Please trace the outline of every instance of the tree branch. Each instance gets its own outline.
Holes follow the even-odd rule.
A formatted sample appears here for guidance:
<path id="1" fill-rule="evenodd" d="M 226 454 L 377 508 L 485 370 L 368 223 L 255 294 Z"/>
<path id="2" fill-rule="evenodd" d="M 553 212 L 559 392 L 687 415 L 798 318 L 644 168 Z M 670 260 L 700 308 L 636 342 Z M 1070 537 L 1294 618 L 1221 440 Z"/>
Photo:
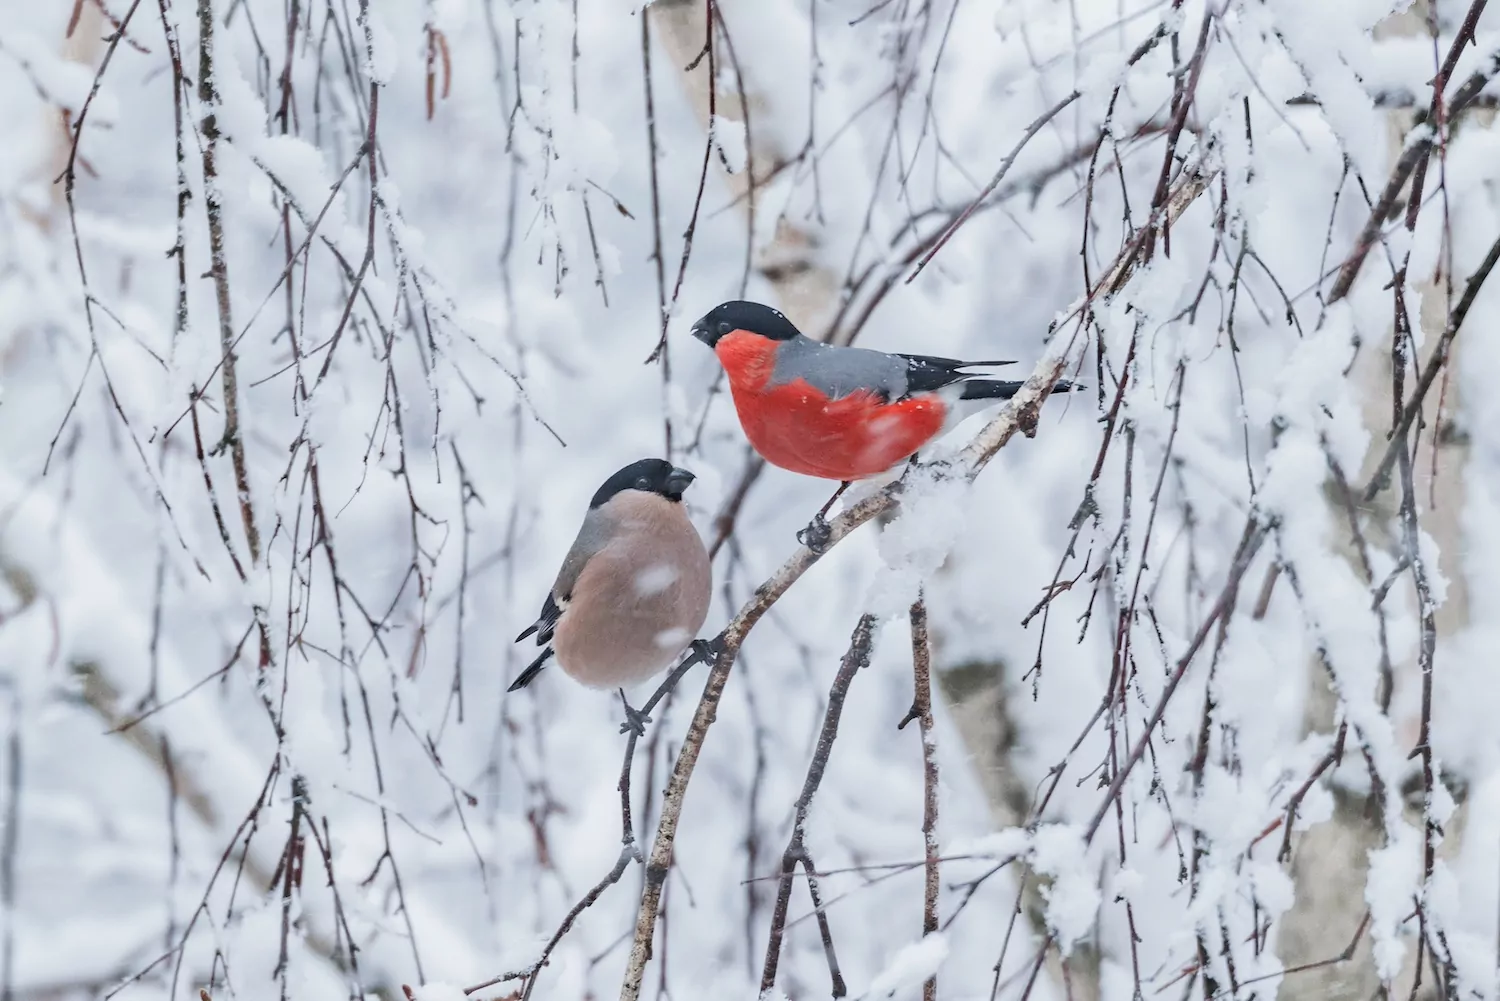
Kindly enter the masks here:
<path id="1" fill-rule="evenodd" d="M 717 638 L 723 648 L 711 671 L 670 776 L 646 872 L 646 878 L 621 991 L 621 1001 L 638 1001 L 661 900 L 661 891 L 671 860 L 685 795 L 731 670 L 746 637 L 771 607 L 822 555 L 801 546 L 769 580 L 762 584 Z M 940 468 L 944 474 L 972 481 L 1017 431 L 1034 434 L 1040 407 L 1065 368 L 1072 345 L 1055 337 L 1020 390 L 954 459 Z M 842 512 L 828 524 L 830 531 L 824 554 L 864 523 L 898 508 L 904 485 L 898 480 Z M 1153 220 L 1169 224 L 1181 215 L 1204 190 L 1218 168 L 1204 168 L 1201 162 L 1184 169 L 1172 192 Z M 1103 278 L 1066 312 L 1065 318 L 1080 314 L 1098 297 L 1119 291 L 1138 262 L 1142 241 L 1139 236 L 1124 247 Z"/>

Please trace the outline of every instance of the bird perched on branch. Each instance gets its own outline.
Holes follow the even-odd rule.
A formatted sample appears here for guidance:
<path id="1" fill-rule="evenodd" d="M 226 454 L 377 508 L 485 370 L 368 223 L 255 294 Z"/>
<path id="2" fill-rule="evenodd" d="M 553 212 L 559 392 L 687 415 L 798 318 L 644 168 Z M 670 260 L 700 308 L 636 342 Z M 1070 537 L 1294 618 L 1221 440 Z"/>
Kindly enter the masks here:
<path id="1" fill-rule="evenodd" d="M 691 645 L 703 660 L 709 645 L 695 639 L 710 606 L 711 564 L 703 542 L 682 508 L 681 497 L 695 475 L 662 459 L 646 458 L 626 466 L 605 480 L 593 497 L 580 530 L 535 621 L 516 638 L 517 643 L 535 633 L 543 652 L 508 687 L 511 693 L 531 683 L 552 655 L 565 673 L 584 686 L 597 689 L 618 688 L 625 710 L 627 727 L 641 734 L 649 717 L 629 706 L 622 688 L 655 677 Z"/>
<path id="2" fill-rule="evenodd" d="M 969 416 L 1017 393 L 1024 383 L 977 377 L 964 369 L 1015 364 L 1009 360 L 969 361 L 831 345 L 808 339 L 779 310 L 751 301 L 726 301 L 693 324 L 692 335 L 713 349 L 726 373 L 740 424 L 754 449 L 770 463 L 793 472 L 838 481 L 842 484 L 797 539 L 817 551 L 827 542 L 826 513 L 853 481 L 885 473 Z M 1074 385 L 1061 379 L 1054 388 L 1065 391 Z"/>

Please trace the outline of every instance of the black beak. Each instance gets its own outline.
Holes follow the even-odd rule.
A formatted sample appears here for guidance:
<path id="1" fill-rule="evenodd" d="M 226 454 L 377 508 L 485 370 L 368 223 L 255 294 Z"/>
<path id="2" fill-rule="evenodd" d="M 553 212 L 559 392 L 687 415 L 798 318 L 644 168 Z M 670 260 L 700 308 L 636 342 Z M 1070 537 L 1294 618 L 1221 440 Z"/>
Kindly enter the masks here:
<path id="1" fill-rule="evenodd" d="M 681 467 L 674 467 L 666 477 L 665 482 L 667 489 L 671 494 L 680 498 L 682 494 L 695 478 L 695 474 Z"/>
<path id="2" fill-rule="evenodd" d="M 692 336 L 711 348 L 715 345 L 710 325 L 703 320 L 699 320 L 691 329 Z"/>

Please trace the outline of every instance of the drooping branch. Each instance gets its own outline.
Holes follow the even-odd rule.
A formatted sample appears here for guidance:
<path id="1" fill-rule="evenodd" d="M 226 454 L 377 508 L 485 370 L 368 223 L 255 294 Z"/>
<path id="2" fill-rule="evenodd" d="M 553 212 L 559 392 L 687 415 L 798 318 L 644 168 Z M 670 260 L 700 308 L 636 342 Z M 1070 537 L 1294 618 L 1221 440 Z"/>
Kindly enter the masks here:
<path id="1" fill-rule="evenodd" d="M 1329 293 L 1328 303 L 1337 302 L 1349 293 L 1368 255 L 1380 238 L 1381 228 L 1391 216 L 1401 192 L 1432 151 L 1438 138 L 1431 124 L 1453 67 L 1464 48 L 1472 41 L 1475 24 L 1488 0 L 1473 0 L 1460 32 L 1455 37 L 1434 84 L 1434 92 L 1429 109 L 1419 114 L 1405 142 L 1404 147 L 1355 242 L 1353 249 L 1341 268 Z M 1500 70 L 1500 50 L 1496 52 L 1469 76 L 1446 104 L 1446 118 L 1451 121 L 1474 103 L 1486 85 Z M 1412 192 L 1419 200 L 1421 192 L 1414 183 Z"/>
<path id="2" fill-rule="evenodd" d="M 1170 674 L 1155 707 L 1144 723 L 1129 754 L 1116 770 L 1095 813 L 1085 828 L 1086 840 L 1090 840 L 1098 831 L 1115 800 L 1119 796 L 1135 765 L 1139 763 L 1178 686 L 1215 625 L 1230 616 L 1237 598 L 1241 581 L 1268 534 L 1268 529 L 1252 515 L 1247 522 L 1218 600 L 1204 619 Z"/>

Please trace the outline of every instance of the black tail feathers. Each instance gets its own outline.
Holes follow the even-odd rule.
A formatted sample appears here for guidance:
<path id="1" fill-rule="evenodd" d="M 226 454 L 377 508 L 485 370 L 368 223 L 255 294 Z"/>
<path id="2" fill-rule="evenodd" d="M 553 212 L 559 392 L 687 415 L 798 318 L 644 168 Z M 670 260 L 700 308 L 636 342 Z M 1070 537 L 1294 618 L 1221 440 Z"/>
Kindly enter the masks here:
<path id="1" fill-rule="evenodd" d="M 962 383 L 963 390 L 959 399 L 966 400 L 993 399 L 1010 399 L 1024 386 L 1025 382 L 981 379 L 971 379 Z"/>
<path id="2" fill-rule="evenodd" d="M 1025 382 L 981 379 L 970 379 L 962 383 L 963 389 L 960 399 L 966 400 L 987 399 L 1010 399 L 1024 386 Z M 1059 379 L 1054 386 L 1052 392 L 1068 392 L 1082 387 L 1066 379 Z"/>
<path id="3" fill-rule="evenodd" d="M 546 662 L 553 654 L 553 649 L 549 646 L 525 669 L 521 672 L 508 688 L 507 692 L 515 692 L 531 683 L 544 667 Z"/>

